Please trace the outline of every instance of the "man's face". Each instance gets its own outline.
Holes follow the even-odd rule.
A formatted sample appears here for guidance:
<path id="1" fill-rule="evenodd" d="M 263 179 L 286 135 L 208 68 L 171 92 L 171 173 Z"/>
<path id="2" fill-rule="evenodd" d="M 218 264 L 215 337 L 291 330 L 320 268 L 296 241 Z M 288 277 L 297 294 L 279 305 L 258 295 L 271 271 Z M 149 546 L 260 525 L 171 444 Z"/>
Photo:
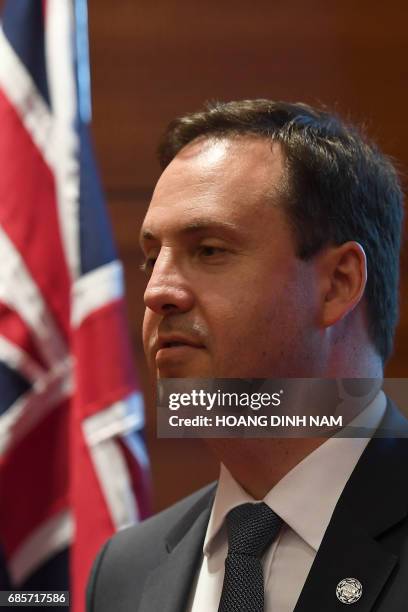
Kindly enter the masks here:
<path id="1" fill-rule="evenodd" d="M 143 341 L 149 365 L 157 377 L 219 378 L 301 376 L 309 376 L 317 341 L 316 318 L 316 285 L 312 265 L 298 259 L 295 254 L 295 245 L 280 203 L 279 188 L 285 179 L 284 161 L 280 147 L 260 138 L 245 136 L 233 138 L 197 140 L 185 147 L 166 168 L 157 184 L 142 229 L 142 245 L 146 258 L 146 268 L 150 276 L 145 295 L 146 308 L 143 327 Z"/>

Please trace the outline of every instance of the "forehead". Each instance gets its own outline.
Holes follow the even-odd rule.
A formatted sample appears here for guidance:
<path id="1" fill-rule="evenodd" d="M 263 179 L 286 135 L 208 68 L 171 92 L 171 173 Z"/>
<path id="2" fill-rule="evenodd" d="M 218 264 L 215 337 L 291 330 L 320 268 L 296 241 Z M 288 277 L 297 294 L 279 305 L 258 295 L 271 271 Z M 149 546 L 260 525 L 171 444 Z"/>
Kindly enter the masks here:
<path id="1" fill-rule="evenodd" d="M 197 139 L 182 149 L 163 172 L 156 186 L 142 229 L 142 234 L 148 232 L 155 233 L 163 228 L 176 230 L 183 224 L 204 224 L 206 219 L 210 222 L 228 223 L 253 224 L 254 218 L 261 222 L 264 215 L 270 214 L 272 208 L 278 203 L 285 179 L 284 157 L 279 144 L 254 136 L 239 136 L 231 138 L 216 138 Z"/>

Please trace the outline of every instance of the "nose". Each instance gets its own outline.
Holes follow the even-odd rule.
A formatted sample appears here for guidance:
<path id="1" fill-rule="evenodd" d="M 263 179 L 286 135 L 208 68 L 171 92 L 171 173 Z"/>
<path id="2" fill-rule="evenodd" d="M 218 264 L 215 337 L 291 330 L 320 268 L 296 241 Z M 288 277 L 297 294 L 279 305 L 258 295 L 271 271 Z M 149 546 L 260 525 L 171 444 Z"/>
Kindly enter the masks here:
<path id="1" fill-rule="evenodd" d="M 179 266 L 170 253 L 166 253 L 163 248 L 156 261 L 144 295 L 145 306 L 157 314 L 164 316 L 171 312 L 187 312 L 193 307 L 194 301 L 193 293 L 188 283 Z"/>

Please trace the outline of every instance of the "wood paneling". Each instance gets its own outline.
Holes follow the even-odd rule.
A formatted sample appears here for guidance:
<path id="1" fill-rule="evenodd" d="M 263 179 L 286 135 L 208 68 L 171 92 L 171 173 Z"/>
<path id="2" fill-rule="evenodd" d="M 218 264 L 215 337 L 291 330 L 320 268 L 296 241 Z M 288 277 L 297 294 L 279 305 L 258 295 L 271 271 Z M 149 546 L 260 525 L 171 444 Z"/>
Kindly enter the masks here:
<path id="1" fill-rule="evenodd" d="M 323 103 L 366 125 L 368 131 L 388 153 L 398 159 L 404 173 L 408 160 L 408 41 L 407 30 L 408 4 L 403 0 L 353 2 L 349 1 L 297 0 L 248 3 L 241 0 L 222 2 L 191 3 L 184 0 L 172 1 L 122 0 L 114 4 L 109 0 L 89 0 L 93 95 L 93 133 L 120 251 L 125 265 L 130 319 L 136 358 L 140 366 L 144 389 L 150 388 L 143 362 L 140 332 L 144 280 L 138 271 L 137 234 L 159 170 L 155 158 L 155 148 L 163 128 L 174 116 L 196 109 L 207 99 L 236 99 L 246 97 L 265 97 Z M 148 392 L 148 437 L 156 488 L 156 508 L 162 507 L 214 476 L 216 465 L 199 442 L 156 440 L 151 396 Z M 395 354 L 387 369 L 388 376 L 406 376 L 408 351 L 408 314 L 407 299 L 408 255 L 404 252 L 401 303 L 401 321 L 398 331 Z"/>

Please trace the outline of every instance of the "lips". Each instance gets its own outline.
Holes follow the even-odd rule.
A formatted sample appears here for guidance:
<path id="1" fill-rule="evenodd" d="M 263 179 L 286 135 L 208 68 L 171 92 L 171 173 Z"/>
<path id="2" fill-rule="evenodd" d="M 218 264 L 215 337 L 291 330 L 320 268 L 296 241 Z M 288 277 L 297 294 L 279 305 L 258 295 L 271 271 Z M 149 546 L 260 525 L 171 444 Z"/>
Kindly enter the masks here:
<path id="1" fill-rule="evenodd" d="M 183 346 L 189 346 L 195 348 L 203 348 L 203 344 L 202 344 L 195 340 L 177 335 L 159 336 L 157 346 L 157 350 L 168 348 L 173 348 Z"/>
<path id="2" fill-rule="evenodd" d="M 162 333 L 156 337 L 156 341 L 153 345 L 152 356 L 152 365 L 156 369 L 158 378 L 175 377 L 187 377 L 193 373 L 201 371 L 203 359 L 205 363 L 206 347 L 197 337 L 193 337 L 174 332 L 170 333 Z"/>

